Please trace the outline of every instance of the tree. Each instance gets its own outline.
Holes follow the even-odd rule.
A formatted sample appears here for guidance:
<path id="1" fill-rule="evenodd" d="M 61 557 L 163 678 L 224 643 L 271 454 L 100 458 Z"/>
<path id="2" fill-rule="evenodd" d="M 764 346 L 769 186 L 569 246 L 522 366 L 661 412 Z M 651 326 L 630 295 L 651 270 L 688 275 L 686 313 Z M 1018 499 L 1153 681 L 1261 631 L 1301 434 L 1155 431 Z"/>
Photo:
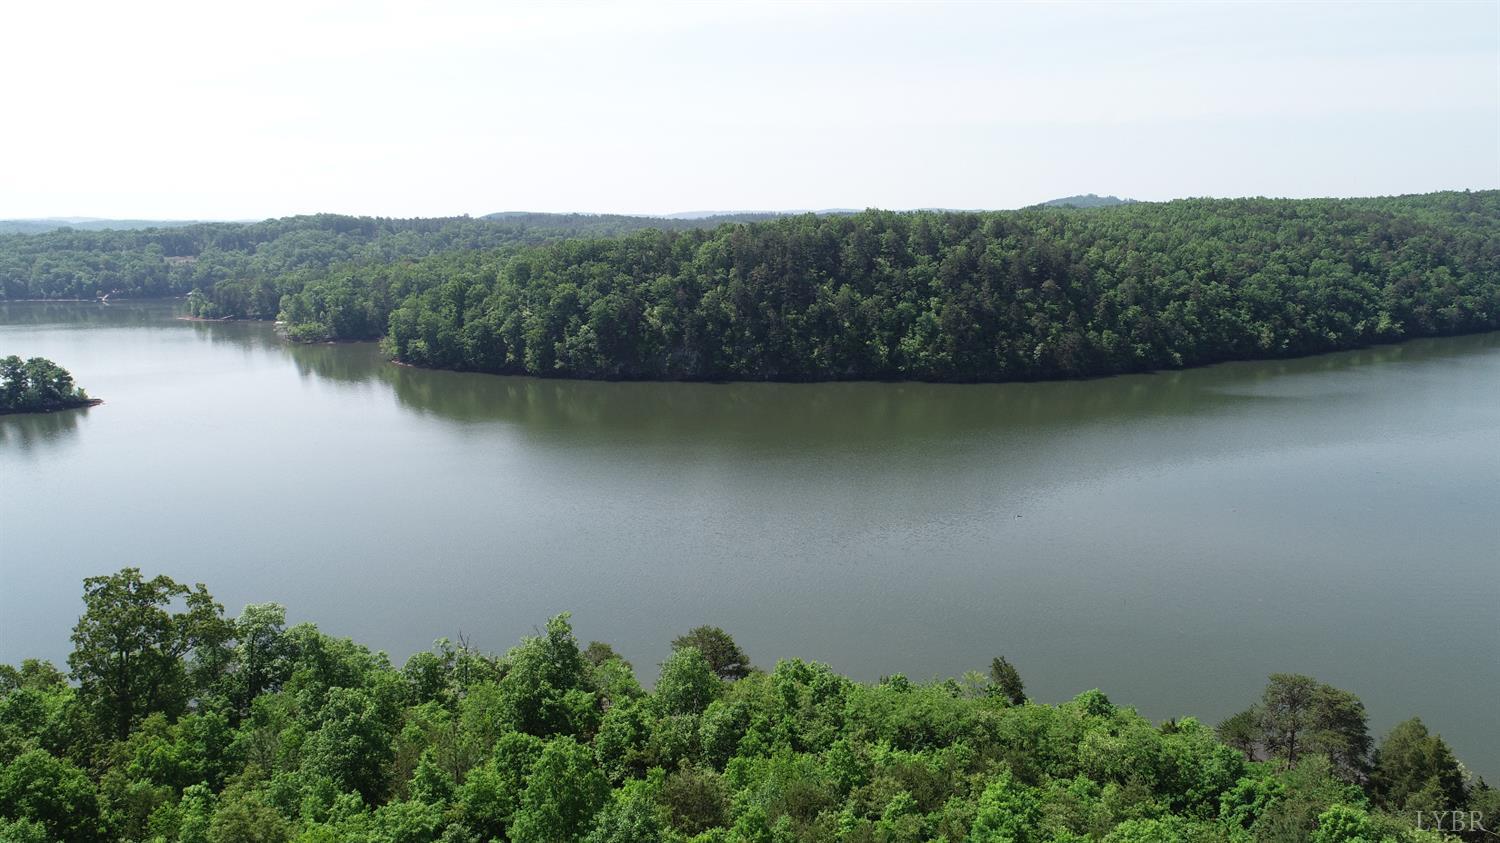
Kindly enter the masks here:
<path id="1" fill-rule="evenodd" d="M 330 777 L 346 789 L 357 790 L 369 804 L 378 804 L 385 794 L 387 787 L 387 766 L 394 755 L 392 742 L 396 729 L 375 695 L 363 688 L 334 688 L 316 717 L 320 727 L 309 736 L 303 748 L 304 769 Z"/>
<path id="2" fill-rule="evenodd" d="M 1259 712 L 1260 733 L 1267 750 L 1273 755 L 1281 757 L 1288 767 L 1296 765 L 1301 754 L 1305 751 L 1306 733 L 1313 728 L 1313 706 L 1319 683 L 1307 676 L 1290 674 L 1273 674 L 1264 692 Z"/>
<path id="3" fill-rule="evenodd" d="M 47 691 L 59 690 L 66 687 L 67 677 L 49 661 L 28 658 L 23 660 L 19 669 L 9 665 L 0 665 L 0 693 L 20 689 Z"/>
<path id="4" fill-rule="evenodd" d="M 1377 839 L 1378 833 L 1366 812 L 1347 805 L 1335 805 L 1318 816 L 1317 829 L 1310 838 L 1310 843 L 1365 843 Z"/>
<path id="5" fill-rule="evenodd" d="M 619 659 L 629 668 L 630 663 L 617 653 L 609 643 L 597 641 L 591 641 L 582 653 L 584 660 L 594 667 L 598 667 L 608 661 Z"/>
<path id="6" fill-rule="evenodd" d="M 992 659 L 989 673 L 991 681 L 1001 697 L 1007 700 L 1013 705 L 1022 705 L 1025 701 L 1024 686 L 1018 671 L 1003 655 Z"/>
<path id="7" fill-rule="evenodd" d="M 24 364 L 19 356 L 11 355 L 0 359 L 0 409 L 19 409 L 22 405 L 22 397 L 28 388 L 28 381 Z"/>
<path id="8" fill-rule="evenodd" d="M 708 767 L 697 767 L 683 761 L 661 786 L 660 801 L 667 808 L 673 827 L 686 835 L 696 835 L 726 823 L 728 817 L 729 797 L 720 774 Z"/>
<path id="9" fill-rule="evenodd" d="M 1354 694 L 1321 683 L 1311 677 L 1295 674 L 1272 674 L 1259 704 L 1224 721 L 1219 727 L 1220 738 L 1253 756 L 1257 750 L 1282 761 L 1285 768 L 1295 767 L 1304 755 L 1312 753 L 1325 755 L 1346 780 L 1359 781 L 1367 771 L 1371 743 L 1364 706 Z"/>
<path id="10" fill-rule="evenodd" d="M 721 681 L 715 674 L 709 662 L 696 647 L 689 646 L 675 650 L 663 665 L 655 690 L 655 697 L 664 714 L 700 714 L 721 692 Z"/>
<path id="11" fill-rule="evenodd" d="M 545 635 L 528 637 L 508 653 L 509 670 L 499 684 L 512 714 L 513 722 L 519 730 L 542 737 L 573 730 L 574 722 L 592 700 L 587 667 L 572 631 L 568 612 L 548 620 Z"/>
<path id="12" fill-rule="evenodd" d="M 712 626 L 699 626 L 672 641 L 672 649 L 677 650 L 689 647 L 695 647 L 708 662 L 713 672 L 723 679 L 734 680 L 745 677 L 751 669 L 750 661 L 730 635 L 720 628 Z"/>
<path id="13" fill-rule="evenodd" d="M 1253 707 L 1237 713 L 1222 721 L 1216 729 L 1217 736 L 1223 743 L 1240 751 L 1248 758 L 1254 758 L 1259 737 L 1259 712 Z"/>
<path id="14" fill-rule="evenodd" d="M 1041 815 L 1040 801 L 1033 790 L 1014 780 L 1009 771 L 1005 771 L 988 784 L 979 798 L 977 814 L 968 838 L 969 843 L 1025 843 L 1032 840 Z"/>
<path id="15" fill-rule="evenodd" d="M 77 405 L 88 400 L 86 393 L 75 387 L 71 373 L 47 358 L 34 357 L 24 361 L 13 355 L 0 359 L 0 411 L 32 411 L 57 409 Z"/>
<path id="16" fill-rule="evenodd" d="M 1313 704 L 1313 729 L 1308 733 L 1306 744 L 1308 750 L 1326 755 L 1346 780 L 1360 781 L 1368 774 L 1370 753 L 1373 742 L 1368 732 L 1366 712 L 1362 703 L 1355 694 L 1322 684 L 1315 693 Z"/>
<path id="17" fill-rule="evenodd" d="M 234 653 L 232 691 L 231 698 L 241 713 L 247 713 L 254 698 L 267 691 L 276 691 L 291 675 L 292 646 L 285 634 L 285 608 L 275 603 L 249 604 L 234 622 L 234 636 L 236 643 Z"/>
<path id="18" fill-rule="evenodd" d="M 1427 811 L 1458 810 L 1468 802 L 1463 771 L 1447 745 L 1440 736 L 1431 734 L 1420 719 L 1414 717 L 1398 725 L 1387 735 L 1376 752 L 1370 779 L 1371 789 L 1378 803 L 1394 811 L 1422 810 Z"/>
<path id="19" fill-rule="evenodd" d="M 511 831 L 511 839 L 519 843 L 557 843 L 576 840 L 589 830 L 595 815 L 609 796 L 609 787 L 602 772 L 595 766 L 592 751 L 569 737 L 558 737 L 549 742 L 543 750 L 532 771 Z"/>
<path id="20" fill-rule="evenodd" d="M 228 790 L 218 802 L 211 821 L 209 836 L 214 843 L 284 843 L 292 837 L 290 826 L 286 821 L 266 799 L 262 792 L 246 790 L 237 787 Z"/>
<path id="21" fill-rule="evenodd" d="M 95 840 L 99 813 L 95 787 L 86 774 L 68 761 L 58 759 L 41 750 L 32 750 L 21 755 L 7 765 L 0 767 L 0 817 L 34 821 L 43 825 L 53 838 L 68 843 L 84 843 Z"/>
<path id="22" fill-rule="evenodd" d="M 658 788 L 655 782 L 637 779 L 626 782 L 622 788 L 614 791 L 611 800 L 599 813 L 595 826 L 586 839 L 587 843 L 637 843 L 662 839 L 661 824 L 658 820 L 654 790 Z"/>
<path id="23" fill-rule="evenodd" d="M 498 740 L 492 760 L 470 771 L 459 790 L 458 805 L 465 822 L 485 840 L 496 838 L 504 839 L 505 830 L 512 822 L 519 807 L 533 768 L 546 746 L 541 739 L 520 732 L 510 732 Z"/>
<path id="24" fill-rule="evenodd" d="M 79 696 L 90 708 L 102 732 L 122 740 L 148 713 L 161 712 L 173 719 L 182 713 L 193 693 L 182 659 L 197 648 L 221 646 L 230 634 L 221 609 L 201 583 L 190 589 L 163 575 L 144 581 L 138 568 L 126 568 L 117 574 L 85 579 L 85 610 L 72 632 L 74 648 L 68 659 L 73 678 L 79 682 Z M 182 612 L 171 611 L 173 602 L 180 599 L 186 604 Z"/>

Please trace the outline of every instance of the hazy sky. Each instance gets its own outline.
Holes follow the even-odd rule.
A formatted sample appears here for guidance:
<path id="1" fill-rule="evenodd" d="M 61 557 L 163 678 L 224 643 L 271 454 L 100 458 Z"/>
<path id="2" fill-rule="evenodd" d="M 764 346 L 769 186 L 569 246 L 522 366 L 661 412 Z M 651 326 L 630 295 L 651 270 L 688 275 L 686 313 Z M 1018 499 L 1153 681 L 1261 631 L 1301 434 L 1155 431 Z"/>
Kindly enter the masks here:
<path id="1" fill-rule="evenodd" d="M 5 121 L 0 130 L 0 217 L 71 215 L 159 218 L 255 218 L 319 211 L 406 216 L 525 210 L 665 213 L 684 210 L 858 207 L 1005 208 L 1084 191 L 1159 200 L 1188 195 L 1367 195 L 1500 186 L 1500 2 L 1392 4 L 1196 4 L 826 3 L 556 4 L 109 2 L 25 2 L 6 7 L 0 34 Z"/>

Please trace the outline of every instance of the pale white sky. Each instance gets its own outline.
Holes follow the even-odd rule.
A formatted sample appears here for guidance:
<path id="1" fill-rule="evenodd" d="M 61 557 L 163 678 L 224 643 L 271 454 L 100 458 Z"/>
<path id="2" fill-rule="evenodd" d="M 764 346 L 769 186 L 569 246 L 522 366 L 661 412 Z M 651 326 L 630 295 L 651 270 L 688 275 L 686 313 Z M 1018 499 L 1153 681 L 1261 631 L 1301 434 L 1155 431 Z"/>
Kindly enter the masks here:
<path id="1" fill-rule="evenodd" d="M 1156 200 L 1189 195 L 1343 196 L 1500 187 L 1500 1 L 1398 4 L 640 3 L 522 5 L 497 3 L 25 2 L 0 10 L 0 68 L 7 119 L 0 127 L 0 217 L 256 218 L 319 211 L 406 216 L 521 210 L 663 213 L 688 210 L 859 207 L 1005 208 L 1084 191 Z"/>

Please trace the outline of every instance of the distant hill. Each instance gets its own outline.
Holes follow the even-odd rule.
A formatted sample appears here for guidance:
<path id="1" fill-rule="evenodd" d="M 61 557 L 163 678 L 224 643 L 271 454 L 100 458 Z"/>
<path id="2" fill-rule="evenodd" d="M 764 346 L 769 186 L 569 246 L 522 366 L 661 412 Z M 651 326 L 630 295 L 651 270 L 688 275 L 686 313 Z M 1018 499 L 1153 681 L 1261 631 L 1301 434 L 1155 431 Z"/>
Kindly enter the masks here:
<path id="1" fill-rule="evenodd" d="M 39 218 L 0 220 L 0 234 L 41 234 L 63 229 L 98 231 L 105 230 L 138 230 L 154 228 L 175 228 L 198 224 L 196 220 L 134 220 L 76 217 L 58 217 L 56 218 Z"/>
<path id="2" fill-rule="evenodd" d="M 479 219 L 496 221 L 538 228 L 569 228 L 584 236 L 596 230 L 611 234 L 648 228 L 671 230 L 681 230 L 713 227 L 724 223 L 765 221 L 786 215 L 782 212 L 695 212 L 660 216 L 581 213 L 554 213 L 515 211 L 505 211 L 485 215 Z"/>
<path id="3" fill-rule="evenodd" d="M 846 208 L 829 208 L 820 210 L 800 209 L 791 209 L 768 211 L 725 210 L 713 211 L 695 211 L 679 212 L 663 215 L 668 219 L 689 219 L 748 218 L 766 219 L 785 216 L 792 216 L 810 213 L 822 216 L 855 214 L 860 209 Z"/>
<path id="4" fill-rule="evenodd" d="M 1091 193 L 1048 200 L 1029 207 L 1035 208 L 1046 207 L 1077 208 L 1090 208 L 1105 207 L 1128 204 L 1135 204 L 1137 200 L 1112 196 L 1101 196 Z"/>

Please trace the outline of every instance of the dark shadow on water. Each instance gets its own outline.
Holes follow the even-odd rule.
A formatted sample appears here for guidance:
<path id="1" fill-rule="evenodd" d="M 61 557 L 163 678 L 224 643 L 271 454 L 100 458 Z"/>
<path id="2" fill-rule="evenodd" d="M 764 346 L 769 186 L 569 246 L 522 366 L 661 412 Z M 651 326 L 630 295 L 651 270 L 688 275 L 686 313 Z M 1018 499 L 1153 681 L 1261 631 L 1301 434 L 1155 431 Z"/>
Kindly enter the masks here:
<path id="1" fill-rule="evenodd" d="M 0 416 L 0 448 L 16 449 L 23 453 L 27 453 L 66 444 L 90 411 L 89 406 L 75 409 L 46 413 L 11 414 Z"/>
<path id="2" fill-rule="evenodd" d="M 285 345 L 300 374 L 344 384 L 382 383 L 390 387 L 401 406 L 413 412 L 468 425 L 498 422 L 556 437 L 572 431 L 607 432 L 612 438 L 685 441 L 729 435 L 754 440 L 796 435 L 804 443 L 876 443 L 921 437 L 1053 430 L 1224 413 L 1244 413 L 1284 402 L 1361 400 L 1359 393 L 1343 394 L 1320 387 L 1321 377 L 1377 366 L 1447 364 L 1500 349 L 1500 332 L 1406 343 L 1297 359 L 1229 363 L 1195 369 L 1077 381 L 964 385 L 852 382 L 815 384 L 607 382 L 548 379 L 428 370 L 396 365 L 382 359 L 374 344 Z M 1309 390 L 1268 389 L 1266 385 L 1296 383 L 1308 378 Z"/>
<path id="3" fill-rule="evenodd" d="M 158 326 L 182 306 L 180 301 L 164 299 L 157 300 L 123 301 L 107 303 L 91 301 L 0 302 L 0 325 L 93 327 L 133 327 Z"/>
<path id="4" fill-rule="evenodd" d="M 1333 389 L 1321 377 L 1375 367 L 1449 365 L 1500 350 L 1500 333 L 1429 339 L 1294 359 L 1235 362 L 1185 370 L 1072 381 L 987 384 L 951 384 L 846 382 L 799 384 L 747 382 L 717 383 L 606 382 L 491 375 L 420 369 L 393 364 L 382 357 L 375 343 L 298 344 L 285 341 L 267 322 L 201 322 L 176 319 L 182 303 L 157 301 L 102 305 L 94 303 L 0 303 L 0 324 L 135 325 L 189 331 L 210 345 L 289 357 L 301 376 L 351 387 L 388 386 L 400 406 L 413 413 L 472 427 L 498 423 L 554 443 L 576 440 L 690 444 L 711 441 L 770 443 L 795 437 L 802 448 L 877 447 L 928 438 L 1054 437 L 1094 426 L 1137 425 L 1220 414 L 1249 415 L 1291 402 L 1318 402 L 1329 410 L 1367 399 L 1345 378 Z"/>

